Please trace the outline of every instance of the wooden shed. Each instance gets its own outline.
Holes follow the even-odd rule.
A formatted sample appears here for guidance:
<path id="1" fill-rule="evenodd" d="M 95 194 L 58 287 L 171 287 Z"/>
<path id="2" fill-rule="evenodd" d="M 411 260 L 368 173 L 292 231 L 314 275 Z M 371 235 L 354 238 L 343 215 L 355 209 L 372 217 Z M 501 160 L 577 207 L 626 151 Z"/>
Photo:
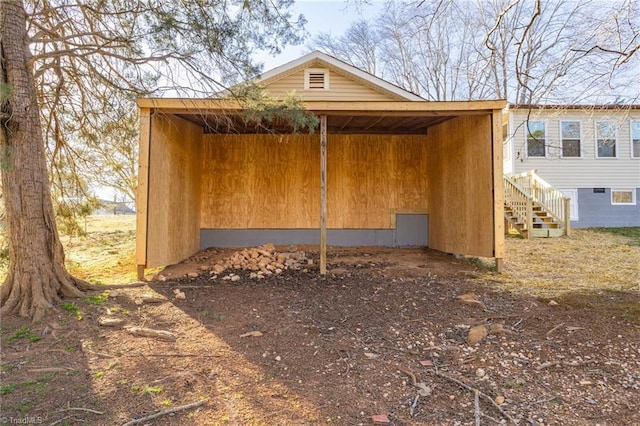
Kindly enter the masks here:
<path id="1" fill-rule="evenodd" d="M 275 244 L 311 244 L 320 246 L 322 272 L 327 246 L 425 246 L 448 253 L 495 258 L 499 270 L 504 253 L 502 166 L 502 100 L 458 102 L 428 102 L 418 96 L 320 52 L 314 52 L 264 74 L 259 81 L 274 98 L 294 91 L 308 110 L 321 117 L 320 131 L 310 134 L 294 134 L 286 123 L 275 123 L 269 130 L 245 123 L 240 103 L 227 99 L 140 99 L 140 147 L 136 253 L 139 276 L 148 268 L 179 262 L 202 248 L 251 246 L 271 242 Z"/>

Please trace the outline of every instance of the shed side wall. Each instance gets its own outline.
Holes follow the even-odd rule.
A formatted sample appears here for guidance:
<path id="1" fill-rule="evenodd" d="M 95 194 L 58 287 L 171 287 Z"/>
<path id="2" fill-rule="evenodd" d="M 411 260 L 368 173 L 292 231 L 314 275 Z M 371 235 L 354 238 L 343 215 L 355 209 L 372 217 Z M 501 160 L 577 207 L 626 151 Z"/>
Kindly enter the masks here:
<path id="1" fill-rule="evenodd" d="M 201 189 L 200 183 L 201 167 L 201 149 L 202 129 L 186 120 L 170 116 L 156 114 L 151 117 L 151 138 L 149 150 L 149 178 L 147 244 L 147 259 L 146 266 L 150 268 L 177 262 L 196 252 L 199 248 L 200 209 Z"/>
<path id="2" fill-rule="evenodd" d="M 457 253 L 474 256 L 494 257 L 494 217 L 492 146 L 492 123 L 490 114 L 473 116 L 460 116 L 429 129 L 428 138 L 428 152 L 429 164 L 427 171 L 430 188 L 429 247 L 449 253 Z"/>

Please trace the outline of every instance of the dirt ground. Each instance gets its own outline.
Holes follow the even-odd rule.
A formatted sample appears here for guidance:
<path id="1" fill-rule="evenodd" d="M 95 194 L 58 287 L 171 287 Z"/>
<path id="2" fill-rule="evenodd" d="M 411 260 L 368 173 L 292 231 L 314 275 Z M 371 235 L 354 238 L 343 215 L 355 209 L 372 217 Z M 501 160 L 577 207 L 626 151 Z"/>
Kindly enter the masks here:
<path id="1" fill-rule="evenodd" d="M 480 264 L 426 249 L 330 249 L 327 277 L 318 276 L 318 254 L 308 247 L 302 248 L 315 263 L 299 270 L 291 270 L 260 280 L 248 279 L 249 272 L 238 272 L 240 279 L 233 282 L 204 270 L 232 251 L 212 248 L 162 272 L 168 280 L 148 282 L 146 286 L 95 293 L 92 297 L 65 304 L 45 322 L 35 325 L 17 318 L 2 318 L 1 424 L 120 425 L 162 411 L 162 416 L 135 424 L 166 425 L 186 424 L 207 425 L 475 425 L 508 424 L 531 425 L 640 425 L 640 293 L 616 291 L 566 294 L 553 300 L 505 292 L 490 282 L 492 273 Z M 153 337 L 137 337 L 129 325 L 172 333 Z M 100 317 L 126 321 L 125 327 L 99 326 Z M 175 288 L 185 293 L 185 299 L 175 299 Z M 185 278 L 185 273 L 198 271 L 199 277 Z"/>

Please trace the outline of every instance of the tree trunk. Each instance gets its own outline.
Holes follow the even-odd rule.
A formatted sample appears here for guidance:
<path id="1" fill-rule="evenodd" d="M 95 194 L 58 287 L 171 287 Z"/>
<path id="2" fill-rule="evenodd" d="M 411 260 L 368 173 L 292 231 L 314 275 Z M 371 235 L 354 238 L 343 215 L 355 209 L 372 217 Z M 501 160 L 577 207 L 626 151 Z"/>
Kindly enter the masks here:
<path id="1" fill-rule="evenodd" d="M 63 297 L 79 297 L 83 295 L 81 290 L 92 287 L 87 283 L 74 278 L 65 269 L 63 248 L 58 235 L 51 198 L 39 111 L 32 71 L 29 61 L 30 53 L 26 27 L 26 15 L 21 0 L 0 0 L 0 57 L 1 61 L 0 112 L 0 145 L 2 149 L 2 183 L 8 229 L 9 249 L 9 273 L 0 290 L 1 314 L 14 313 L 38 321 L 52 305 Z"/>

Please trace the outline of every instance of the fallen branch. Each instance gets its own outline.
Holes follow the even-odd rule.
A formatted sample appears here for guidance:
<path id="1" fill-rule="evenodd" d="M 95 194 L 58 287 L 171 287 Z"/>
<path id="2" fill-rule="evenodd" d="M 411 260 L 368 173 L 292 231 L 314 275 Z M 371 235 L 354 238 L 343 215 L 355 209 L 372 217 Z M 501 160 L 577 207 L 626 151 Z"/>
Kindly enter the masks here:
<path id="1" fill-rule="evenodd" d="M 28 371 L 32 373 L 47 373 L 66 372 L 73 371 L 74 369 L 66 367 L 44 367 L 40 368 L 36 368 L 30 369 Z"/>
<path id="2" fill-rule="evenodd" d="M 529 408 L 536 405 L 543 404 L 549 402 L 551 402 L 559 398 L 558 396 L 555 396 L 551 397 L 539 400 L 532 403 L 528 405 Z"/>
<path id="3" fill-rule="evenodd" d="M 49 426 L 54 426 L 72 417 L 71 414 L 49 424 Z"/>
<path id="4" fill-rule="evenodd" d="M 101 317 L 98 319 L 98 323 L 100 326 L 111 327 L 121 327 L 125 325 L 126 324 L 126 320 L 121 318 L 105 317 Z"/>
<path id="5" fill-rule="evenodd" d="M 558 365 L 561 365 L 569 367 L 578 367 L 590 364 L 597 364 L 597 361 L 593 360 L 587 360 L 585 361 L 551 361 L 543 363 L 536 367 L 536 371 L 540 371 L 546 368 Z"/>
<path id="6" fill-rule="evenodd" d="M 558 365 L 562 362 L 558 361 L 553 361 L 549 362 L 546 362 L 536 367 L 536 371 L 540 371 L 544 369 L 553 366 Z"/>
<path id="7" fill-rule="evenodd" d="M 416 395 L 416 396 L 410 409 L 410 414 L 413 418 L 415 410 L 415 409 L 419 400 L 420 396 L 420 394 Z"/>
<path id="8" fill-rule="evenodd" d="M 475 426 L 480 426 L 481 424 L 481 415 L 479 397 L 479 391 L 475 390 L 477 391 L 474 391 L 474 397 L 475 417 Z"/>
<path id="9" fill-rule="evenodd" d="M 553 332 L 557 330 L 564 325 L 564 322 L 562 322 L 551 329 L 545 334 L 548 336 L 553 333 Z"/>
<path id="10" fill-rule="evenodd" d="M 222 355 L 214 355 L 192 354 L 182 354 L 178 353 L 174 354 L 169 353 L 149 354 L 144 354 L 141 353 L 137 354 L 127 354 L 122 356 L 127 357 L 195 357 L 214 358 L 224 356 Z"/>
<path id="11" fill-rule="evenodd" d="M 176 341 L 177 337 L 175 334 L 165 330 L 157 330 L 140 327 L 126 327 L 125 329 L 130 333 L 135 336 L 140 337 L 145 337 L 156 338 L 169 341 Z"/>
<path id="12" fill-rule="evenodd" d="M 412 385 L 415 386 L 417 385 L 417 380 L 415 374 L 409 370 L 394 364 L 388 363 L 387 364 L 410 377 L 412 381 Z"/>
<path id="13" fill-rule="evenodd" d="M 488 395 L 469 385 L 455 378 L 440 372 L 433 370 L 429 370 L 427 371 L 439 377 L 443 378 L 455 383 L 464 388 L 479 395 L 479 397 L 482 397 L 489 401 L 492 405 L 495 408 L 508 420 L 512 422 L 513 424 L 518 425 L 517 421 L 514 419 L 507 413 L 495 402 L 493 398 Z"/>
<path id="14" fill-rule="evenodd" d="M 108 289 L 121 289 L 134 288 L 143 287 L 147 285 L 147 283 L 141 282 L 136 282 L 138 283 L 124 284 L 113 284 L 105 285 L 101 284 L 97 285 L 93 285 L 90 289 L 91 290 L 96 290 L 98 291 Z"/>
<path id="15" fill-rule="evenodd" d="M 68 408 L 64 408 L 57 410 L 60 411 L 82 411 L 89 412 L 95 414 L 102 415 L 106 413 L 104 412 L 103 412 L 86 408 L 82 407 L 66 407 Z"/>
<path id="16" fill-rule="evenodd" d="M 116 356 L 107 353 L 94 351 L 90 348 L 91 344 L 91 342 L 83 340 L 81 344 L 81 346 L 82 352 L 87 354 L 92 355 L 98 356 L 104 358 L 116 358 Z"/>
<path id="17" fill-rule="evenodd" d="M 157 412 L 147 416 L 140 418 L 132 420 L 122 425 L 123 426 L 131 426 L 145 422 L 165 415 L 170 414 L 189 409 L 198 407 L 204 404 L 210 400 L 207 398 L 196 402 L 180 406 L 165 410 Z"/>

